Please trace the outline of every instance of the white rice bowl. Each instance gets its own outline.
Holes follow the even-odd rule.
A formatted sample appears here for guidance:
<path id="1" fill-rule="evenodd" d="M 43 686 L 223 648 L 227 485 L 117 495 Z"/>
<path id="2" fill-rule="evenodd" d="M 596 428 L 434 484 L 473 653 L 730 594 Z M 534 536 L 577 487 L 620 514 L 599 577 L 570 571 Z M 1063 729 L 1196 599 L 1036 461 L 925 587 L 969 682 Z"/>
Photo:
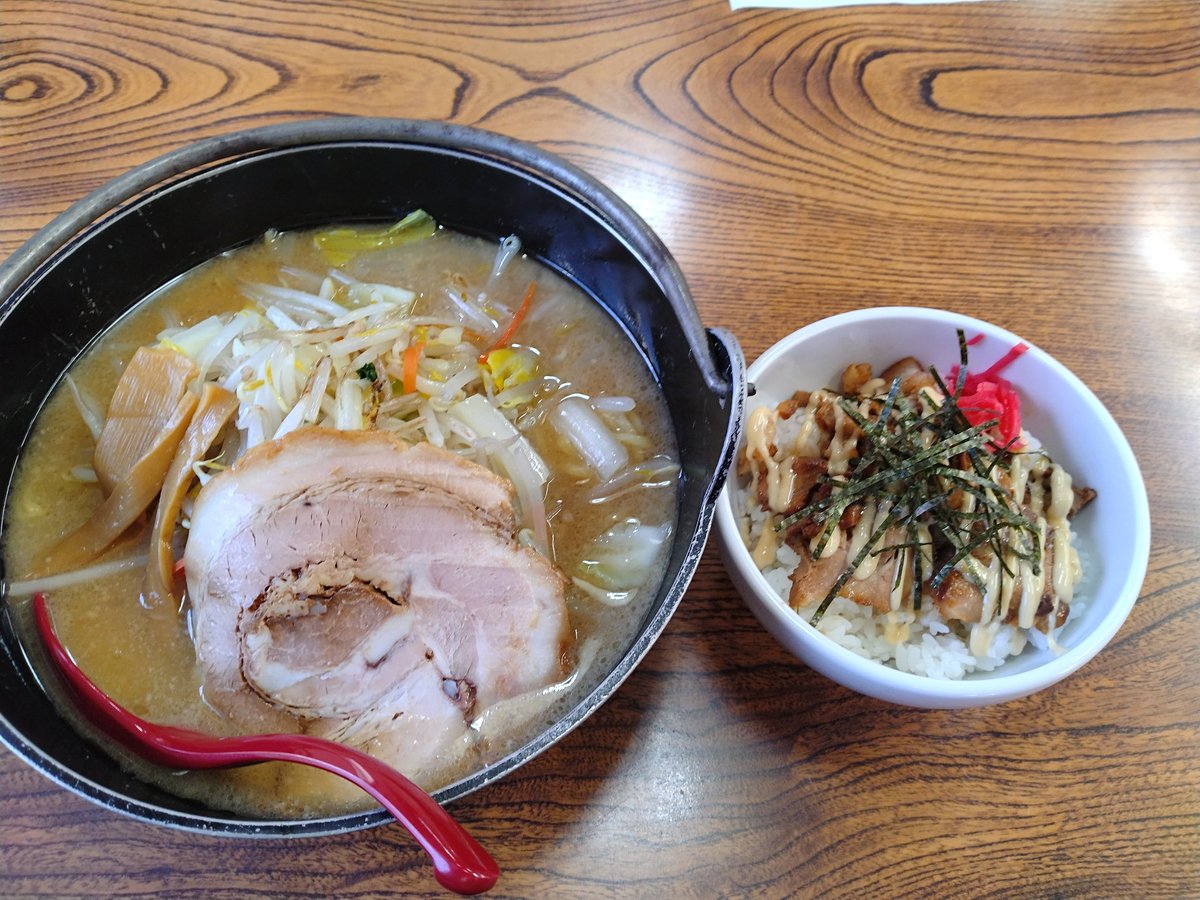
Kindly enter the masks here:
<path id="1" fill-rule="evenodd" d="M 1075 485 L 1095 487 L 1099 496 L 1071 523 L 1083 569 L 1067 623 L 1056 632 L 1057 651 L 1040 632 L 1002 625 L 985 657 L 975 657 L 932 608 L 911 615 L 909 639 L 892 645 L 873 611 L 840 597 L 833 601 L 815 628 L 808 623 L 812 610 L 792 611 L 787 601 L 790 572 L 799 558 L 783 545 L 778 563 L 764 572 L 758 570 L 745 543 L 750 530 L 761 526 L 764 514 L 754 509 L 736 475 L 731 475 L 716 507 L 717 538 L 728 572 L 750 609 L 783 645 L 819 672 L 855 690 L 884 700 L 917 706 L 951 708 L 1005 702 L 1055 684 L 1092 658 L 1114 635 L 1132 608 L 1143 581 L 1149 552 L 1149 514 L 1144 485 L 1133 454 L 1115 422 L 1093 394 L 1064 367 L 1033 345 L 1002 372 L 1022 396 L 1022 424 L 1073 477 Z M 1023 339 L 978 319 L 935 310 L 897 307 L 862 310 L 825 319 L 794 332 L 766 352 L 747 371 L 755 392 L 746 407 L 774 406 L 797 391 L 836 385 L 845 366 L 854 362 L 870 362 L 877 370 L 910 355 L 945 372 L 958 362 L 957 327 L 985 339 L 970 349 L 970 369 L 980 372 Z"/>

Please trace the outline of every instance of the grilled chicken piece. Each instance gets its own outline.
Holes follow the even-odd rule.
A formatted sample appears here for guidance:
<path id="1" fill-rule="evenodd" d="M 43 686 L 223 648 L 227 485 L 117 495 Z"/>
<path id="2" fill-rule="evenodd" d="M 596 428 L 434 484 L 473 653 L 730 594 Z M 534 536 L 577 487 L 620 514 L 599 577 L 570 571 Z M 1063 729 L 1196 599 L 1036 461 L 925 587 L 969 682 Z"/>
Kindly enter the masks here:
<path id="1" fill-rule="evenodd" d="M 781 419 L 788 420 L 797 412 L 804 409 L 807 405 L 811 396 L 811 392 L 805 391 L 797 391 L 789 398 L 776 406 L 776 411 Z"/>
<path id="2" fill-rule="evenodd" d="M 860 362 L 850 364 L 844 371 L 841 378 L 841 392 L 848 395 L 857 394 L 862 387 L 872 379 L 873 374 L 871 364 Z"/>
<path id="3" fill-rule="evenodd" d="M 793 609 L 798 610 L 812 603 L 821 601 L 832 588 L 845 569 L 847 563 L 845 546 L 843 546 L 830 555 L 816 560 L 811 559 L 805 547 L 799 551 L 800 562 L 789 576 L 792 584 L 789 595 L 789 604 Z"/>
<path id="4" fill-rule="evenodd" d="M 899 556 L 891 552 L 885 552 L 880 557 L 877 567 L 871 575 L 861 580 L 852 577 L 846 584 L 845 593 L 858 604 L 872 607 L 877 612 L 888 612 L 891 608 L 891 597 L 897 574 L 896 569 L 899 562 Z M 912 582 L 911 567 L 903 573 L 900 589 L 902 597 L 907 604 Z"/>
<path id="5" fill-rule="evenodd" d="M 937 587 L 927 586 L 927 591 L 944 619 L 973 624 L 981 621 L 983 612 L 983 595 L 978 586 L 959 570 L 954 568 Z M 1055 622 L 1050 622 L 1050 615 L 1055 609 L 1055 596 L 1052 584 L 1055 550 L 1054 536 L 1052 531 L 1048 536 L 1041 564 L 1045 577 L 1044 588 L 1034 613 L 1032 626 L 1043 632 L 1063 625 L 1069 615 L 1070 605 L 1065 601 L 1058 601 Z M 1015 577 L 1009 607 L 1003 619 L 1004 624 L 1018 624 L 1024 589 L 1023 579 Z"/>
<path id="6" fill-rule="evenodd" d="M 420 782 L 470 744 L 469 722 L 493 703 L 561 681 L 570 668 L 573 640 L 564 599 L 565 578 L 546 558 L 516 543 L 511 484 L 480 466 L 426 444 L 411 446 L 380 432 L 342 432 L 307 428 L 254 449 L 202 489 L 194 509 L 185 560 L 197 650 L 208 701 L 231 717 L 261 727 L 263 700 L 276 715 L 302 721 L 306 730 L 359 746 L 393 763 Z"/>
<path id="7" fill-rule="evenodd" d="M 791 503 L 787 512 L 789 514 L 798 511 L 807 505 L 809 496 L 820 483 L 821 479 L 828 472 L 828 461 L 822 457 L 808 457 L 798 456 L 793 458 L 791 467 L 794 475 Z"/>
<path id="8" fill-rule="evenodd" d="M 799 552 L 800 562 L 791 575 L 792 586 L 788 601 L 795 610 L 824 599 L 849 564 L 845 538 L 840 547 L 829 556 L 813 561 L 806 551 Z M 888 612 L 891 608 L 891 595 L 896 576 L 897 555 L 886 551 L 880 558 L 877 568 L 864 579 L 849 577 L 838 593 L 860 605 L 871 607 L 878 612 Z M 906 599 L 912 583 L 911 575 L 905 573 L 902 586 Z"/>
<path id="9" fill-rule="evenodd" d="M 1088 487 L 1081 487 L 1075 486 L 1073 489 L 1073 501 L 1067 517 L 1072 518 L 1082 509 L 1097 497 L 1097 492 L 1094 488 Z"/>
<path id="10" fill-rule="evenodd" d="M 983 594 L 977 586 L 957 569 L 952 569 L 936 588 L 929 586 L 928 592 L 934 604 L 944 619 L 960 621 L 966 623 L 976 623 L 981 621 L 983 610 Z M 1019 594 L 1014 599 L 1014 603 L 1019 601 Z"/>
<path id="11" fill-rule="evenodd" d="M 936 387 L 936 383 L 932 375 L 921 362 L 912 357 L 905 357 L 895 362 L 883 371 L 880 376 L 886 385 L 890 386 L 891 382 L 897 377 L 901 379 L 900 390 L 905 395 L 916 395 L 919 389 Z"/>

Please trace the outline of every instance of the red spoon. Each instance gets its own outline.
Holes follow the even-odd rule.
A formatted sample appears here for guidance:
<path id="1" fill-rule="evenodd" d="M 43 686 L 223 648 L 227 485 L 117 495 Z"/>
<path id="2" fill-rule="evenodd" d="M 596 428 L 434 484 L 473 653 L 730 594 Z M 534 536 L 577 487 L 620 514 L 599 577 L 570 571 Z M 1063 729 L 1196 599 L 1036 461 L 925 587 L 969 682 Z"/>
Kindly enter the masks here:
<path id="1" fill-rule="evenodd" d="M 79 707 L 92 723 L 141 757 L 166 767 L 190 769 L 219 768 L 268 761 L 285 761 L 316 767 L 348 779 L 369 793 L 401 822 L 431 857 L 437 881 L 445 888 L 463 894 L 477 894 L 491 889 L 499 875 L 499 867 L 490 855 L 430 796 L 398 772 L 370 756 L 337 743 L 305 735 L 276 734 L 235 737 L 215 737 L 180 728 L 152 724 L 138 718 L 107 696 L 79 669 L 54 632 L 44 594 L 38 593 L 32 599 L 37 628 L 53 662 L 66 680 Z"/>

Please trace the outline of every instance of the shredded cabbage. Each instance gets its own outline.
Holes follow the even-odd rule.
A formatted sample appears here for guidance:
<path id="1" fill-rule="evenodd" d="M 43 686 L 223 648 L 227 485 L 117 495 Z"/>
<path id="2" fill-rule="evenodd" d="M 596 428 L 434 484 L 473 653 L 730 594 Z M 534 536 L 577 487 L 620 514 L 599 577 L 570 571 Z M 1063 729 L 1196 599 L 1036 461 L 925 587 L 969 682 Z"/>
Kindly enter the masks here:
<path id="1" fill-rule="evenodd" d="M 359 253 L 368 250 L 396 246 L 431 236 L 437 229 L 437 224 L 429 214 L 422 210 L 416 210 L 392 226 L 380 229 L 371 229 L 340 227 L 318 232 L 314 237 L 314 243 L 325 255 L 332 265 L 342 265 Z"/>
<path id="2" fill-rule="evenodd" d="M 639 587 L 646 583 L 660 551 L 671 533 L 668 525 L 646 525 L 635 519 L 628 519 L 613 526 L 597 537 L 588 548 L 571 581 L 588 596 L 610 606 L 623 606 L 630 601 Z"/>
<path id="3" fill-rule="evenodd" d="M 552 424 L 602 480 L 609 480 L 628 464 L 629 456 L 623 445 L 606 426 L 586 400 L 578 396 L 570 396 L 561 401 L 551 415 Z"/>

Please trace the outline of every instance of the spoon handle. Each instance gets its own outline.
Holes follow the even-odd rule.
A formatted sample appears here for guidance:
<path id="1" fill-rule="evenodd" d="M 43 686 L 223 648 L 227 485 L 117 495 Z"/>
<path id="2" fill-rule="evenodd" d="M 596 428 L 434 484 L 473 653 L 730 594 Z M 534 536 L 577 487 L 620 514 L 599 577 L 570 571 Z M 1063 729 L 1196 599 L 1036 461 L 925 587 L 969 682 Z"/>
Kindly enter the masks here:
<path id="1" fill-rule="evenodd" d="M 271 761 L 285 761 L 311 766 L 339 775 L 367 791 L 400 821 L 430 856 L 437 881 L 445 888 L 463 894 L 477 894 L 492 888 L 500 873 L 495 860 L 438 803 L 401 773 L 367 754 L 341 744 L 308 735 L 276 734 L 233 737 L 217 737 L 176 727 L 152 724 L 134 715 L 108 696 L 78 667 L 54 631 L 43 593 L 33 596 L 34 616 L 39 634 L 55 666 L 63 676 L 82 712 L 100 729 L 136 753 L 163 766 L 192 769 L 207 769 Z"/>
<path id="2" fill-rule="evenodd" d="M 259 735 L 224 739 L 220 748 L 212 751 L 213 765 L 230 765 L 267 761 L 287 761 L 320 768 L 349 780 L 373 796 L 401 822 L 431 857 L 437 881 L 445 888 L 463 894 L 475 894 L 491 889 L 499 876 L 499 866 L 465 829 L 425 792 L 395 770 L 371 756 L 358 750 L 308 735 Z"/>

